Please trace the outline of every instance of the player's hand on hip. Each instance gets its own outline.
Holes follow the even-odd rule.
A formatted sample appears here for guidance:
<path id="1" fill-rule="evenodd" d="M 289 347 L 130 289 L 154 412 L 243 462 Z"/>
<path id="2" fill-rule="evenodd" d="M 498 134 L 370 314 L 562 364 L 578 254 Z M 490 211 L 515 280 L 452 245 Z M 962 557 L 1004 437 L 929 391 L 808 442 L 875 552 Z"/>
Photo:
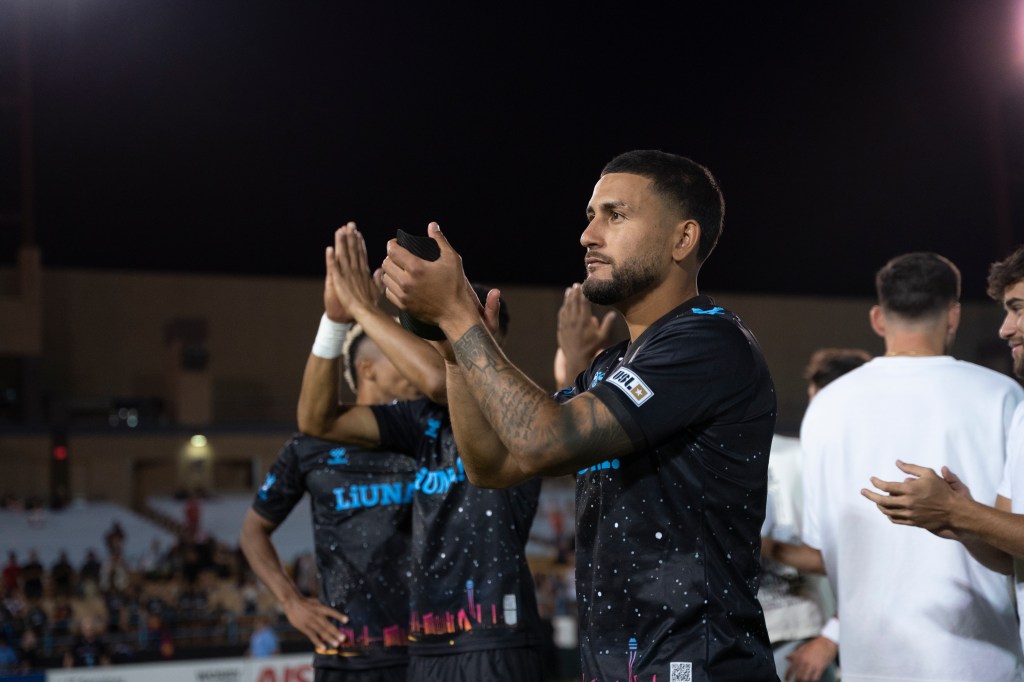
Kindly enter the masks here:
<path id="1" fill-rule="evenodd" d="M 333 623 L 332 619 L 342 623 L 347 623 L 349 619 L 346 615 L 322 603 L 316 599 L 308 597 L 297 597 L 286 602 L 282 605 L 289 623 L 307 637 L 318 651 L 323 652 L 334 650 L 344 642 L 344 636 L 338 627 Z"/>

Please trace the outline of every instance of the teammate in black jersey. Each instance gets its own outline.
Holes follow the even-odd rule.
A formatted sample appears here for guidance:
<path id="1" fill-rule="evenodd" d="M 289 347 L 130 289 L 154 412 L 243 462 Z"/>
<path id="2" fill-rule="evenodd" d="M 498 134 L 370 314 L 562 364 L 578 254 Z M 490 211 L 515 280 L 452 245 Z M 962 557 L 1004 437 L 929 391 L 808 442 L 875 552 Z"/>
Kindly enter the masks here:
<path id="1" fill-rule="evenodd" d="M 308 636 L 316 648 L 314 667 L 317 682 L 405 682 L 407 675 L 407 644 L 409 611 L 408 564 L 412 488 L 415 472 L 413 460 L 405 455 L 378 452 L 297 435 L 280 452 L 243 522 L 241 546 L 256 574 L 274 594 L 292 625 Z M 347 333 L 346 374 L 360 404 L 386 403 L 418 394 L 358 326 Z M 269 537 L 306 493 L 310 494 L 320 589 L 319 599 L 304 597 L 283 569 Z"/>
<path id="2" fill-rule="evenodd" d="M 718 240 L 724 204 L 715 180 L 705 168 L 685 158 L 652 150 L 619 155 L 606 166 L 587 207 L 588 224 L 579 241 L 586 248 L 584 293 L 592 302 L 614 306 L 625 318 L 631 339 L 601 353 L 571 387 L 552 399 L 511 364 L 494 341 L 464 276 L 460 259 L 434 222 L 427 228 L 442 252 L 438 261 L 424 261 L 391 242 L 382 275 L 389 300 L 421 320 L 439 325 L 452 344 L 446 359 L 448 395 L 455 435 L 470 480 L 481 486 L 507 487 L 540 475 L 577 473 L 577 575 L 583 678 L 586 682 L 726 680 L 749 682 L 778 679 L 757 596 L 759 573 L 759 531 L 764 517 L 768 455 L 777 411 L 773 384 L 757 342 L 734 315 L 697 292 L 697 273 Z"/>
<path id="3" fill-rule="evenodd" d="M 307 434 L 410 454 L 417 463 L 413 486 L 413 525 L 411 547 L 409 645 L 410 662 L 409 679 L 418 682 L 502 681 L 539 682 L 543 678 L 538 617 L 533 582 L 526 562 L 525 547 L 538 502 L 540 484 L 537 480 L 505 490 L 483 490 L 466 481 L 446 407 L 445 370 L 442 358 L 428 343 L 404 330 L 375 304 L 379 294 L 370 277 L 362 237 L 351 223 L 337 232 L 334 247 L 327 251 L 328 266 L 337 300 L 349 316 L 360 324 L 407 377 L 428 396 L 420 400 L 368 407 L 338 405 L 336 388 L 337 365 L 314 352 L 307 363 L 299 405 L 300 429 Z"/>

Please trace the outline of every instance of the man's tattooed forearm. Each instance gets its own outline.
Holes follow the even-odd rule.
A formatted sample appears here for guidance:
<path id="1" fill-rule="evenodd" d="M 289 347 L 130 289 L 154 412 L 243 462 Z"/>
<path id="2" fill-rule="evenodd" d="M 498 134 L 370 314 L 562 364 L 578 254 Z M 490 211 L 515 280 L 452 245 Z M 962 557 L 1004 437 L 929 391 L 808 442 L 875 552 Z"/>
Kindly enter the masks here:
<path id="1" fill-rule="evenodd" d="M 600 401 L 591 395 L 580 396 L 559 408 L 547 394 L 515 369 L 485 330 L 479 325 L 469 330 L 452 346 L 469 389 L 483 414 L 507 448 L 512 451 L 550 454 L 556 452 L 581 454 L 624 451 L 630 446 L 630 439 L 622 427 L 615 419 L 602 419 Z"/>
<path id="2" fill-rule="evenodd" d="M 492 338 L 479 324 L 472 327 L 459 339 L 453 343 L 453 349 L 457 359 L 462 366 L 468 369 L 486 372 L 490 370 L 501 371 L 508 368 L 508 363 L 502 355 L 501 351 L 496 347 Z"/>
<path id="3" fill-rule="evenodd" d="M 512 366 L 497 347 L 489 334 L 479 325 L 473 327 L 452 345 L 458 362 L 470 373 L 478 375 L 475 379 L 468 377 L 473 390 L 485 415 L 506 442 L 527 441 L 533 434 L 534 421 L 546 396 L 538 393 L 532 384 L 515 380 Z"/>

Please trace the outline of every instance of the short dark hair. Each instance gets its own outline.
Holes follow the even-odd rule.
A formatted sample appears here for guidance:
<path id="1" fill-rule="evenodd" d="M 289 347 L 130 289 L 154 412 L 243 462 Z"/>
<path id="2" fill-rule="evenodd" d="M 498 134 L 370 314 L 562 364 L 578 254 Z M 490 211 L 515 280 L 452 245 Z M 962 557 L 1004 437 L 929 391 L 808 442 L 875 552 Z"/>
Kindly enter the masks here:
<path id="1" fill-rule="evenodd" d="M 719 185 L 708 169 L 686 157 L 655 150 L 635 150 L 621 154 L 610 161 L 601 172 L 602 176 L 612 173 L 630 173 L 651 179 L 652 189 L 677 208 L 683 217 L 695 220 L 700 226 L 700 239 L 697 250 L 698 263 L 703 263 L 716 245 L 722 231 L 725 204 Z"/>
<path id="2" fill-rule="evenodd" d="M 987 294 L 996 301 L 1001 301 L 1007 288 L 1024 279 L 1024 246 L 1020 246 L 1009 256 L 1002 260 L 994 262 L 990 267 L 987 284 Z"/>
<path id="3" fill-rule="evenodd" d="M 499 300 L 499 310 L 498 314 L 499 332 L 503 338 L 507 335 L 510 319 L 507 304 L 503 296 Z M 480 301 L 481 305 L 485 305 L 487 295 L 492 287 L 477 283 L 472 283 L 472 286 Z"/>
<path id="4" fill-rule="evenodd" d="M 813 353 L 804 372 L 804 378 L 819 390 L 841 376 L 859 367 L 870 360 L 871 356 L 868 352 L 861 349 L 847 348 L 822 348 Z"/>
<path id="5" fill-rule="evenodd" d="M 891 259 L 876 275 L 876 287 L 879 305 L 886 311 L 908 320 L 916 320 L 938 314 L 960 299 L 960 272 L 952 262 L 940 255 L 928 252 L 914 252 Z"/>

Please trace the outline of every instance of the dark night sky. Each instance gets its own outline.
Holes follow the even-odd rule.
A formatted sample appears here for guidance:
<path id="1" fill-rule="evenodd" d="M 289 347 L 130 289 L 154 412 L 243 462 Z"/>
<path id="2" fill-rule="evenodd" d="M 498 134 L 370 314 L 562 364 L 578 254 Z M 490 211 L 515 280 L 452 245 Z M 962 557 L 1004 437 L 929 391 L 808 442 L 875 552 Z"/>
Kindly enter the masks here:
<path id="1" fill-rule="evenodd" d="M 1000 256 L 989 132 L 992 92 L 1000 92 L 1007 150 L 1024 138 L 1021 85 L 995 87 L 1010 62 L 1011 1 L 875 0 L 835 3 L 594 3 L 576 11 L 533 3 L 457 10 L 454 5 L 291 1 L 269 3 L 163 0 L 33 0 L 31 7 L 34 72 L 37 232 L 47 266 L 317 276 L 332 228 L 352 217 L 365 229 L 375 261 L 396 228 L 420 231 L 431 218 L 440 221 L 472 278 L 497 283 L 564 285 L 581 278 L 584 208 L 604 161 L 630 148 L 660 148 L 694 157 L 718 175 L 727 200 L 726 227 L 719 249 L 704 268 L 701 285 L 708 290 L 870 295 L 872 274 L 886 258 L 910 250 L 938 250 L 962 266 L 967 296 L 981 297 L 988 262 Z M 17 206 L 16 133 L 10 111 L 4 113 L 0 200 Z M 0 9 L 0 87 L 12 88 L 14 1 Z M 1014 192 L 1015 241 L 1024 237 L 1020 184 Z M 5 230 L 0 257 L 12 261 L 17 235 Z"/>

